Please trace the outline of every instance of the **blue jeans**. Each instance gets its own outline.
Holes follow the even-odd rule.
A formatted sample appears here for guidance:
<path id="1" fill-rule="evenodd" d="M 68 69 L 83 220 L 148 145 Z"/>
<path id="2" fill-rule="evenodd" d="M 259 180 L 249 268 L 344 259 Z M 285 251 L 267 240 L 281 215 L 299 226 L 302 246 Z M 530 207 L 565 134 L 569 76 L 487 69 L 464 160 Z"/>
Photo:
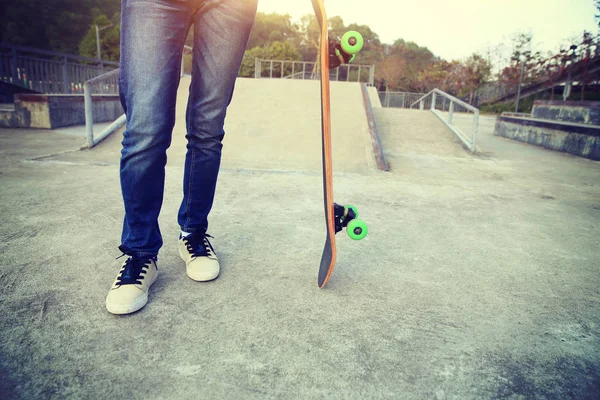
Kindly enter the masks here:
<path id="1" fill-rule="evenodd" d="M 257 0 L 122 0 L 121 31 L 120 96 L 127 120 L 123 139 L 120 166 L 120 177 L 125 213 L 120 249 L 128 255 L 156 257 L 163 243 L 158 223 L 158 218 L 163 201 L 167 149 L 170 145 L 175 119 L 176 96 L 180 80 L 182 51 L 190 26 L 194 24 L 194 36 L 192 76 L 186 115 L 186 128 L 187 148 L 183 186 L 183 199 L 178 215 L 178 223 L 183 231 L 205 233 L 208 226 L 207 218 L 212 207 L 220 164 L 225 115 L 233 93 L 234 85 L 256 14 Z"/>

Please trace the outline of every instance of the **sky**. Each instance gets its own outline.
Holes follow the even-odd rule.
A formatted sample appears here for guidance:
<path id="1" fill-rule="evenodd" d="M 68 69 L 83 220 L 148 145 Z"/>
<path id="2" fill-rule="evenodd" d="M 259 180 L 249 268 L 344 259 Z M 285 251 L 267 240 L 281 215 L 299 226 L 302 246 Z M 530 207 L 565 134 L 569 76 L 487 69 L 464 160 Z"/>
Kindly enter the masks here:
<path id="1" fill-rule="evenodd" d="M 580 38 L 584 28 L 596 35 L 599 31 L 594 16 L 596 12 L 593 0 L 388 0 L 324 0 L 328 17 L 339 15 L 347 26 L 352 23 L 368 25 L 379 37 L 382 42 L 391 44 L 398 38 L 415 42 L 430 49 L 434 54 L 448 60 L 463 60 L 475 52 L 483 53 L 488 49 L 502 43 L 509 43 L 512 35 L 519 32 L 529 32 L 533 34 L 533 51 L 555 51 L 573 37 Z M 312 5 L 309 0 L 259 0 L 258 10 L 267 13 L 289 14 L 293 21 L 298 21 L 304 15 L 313 13 Z"/>

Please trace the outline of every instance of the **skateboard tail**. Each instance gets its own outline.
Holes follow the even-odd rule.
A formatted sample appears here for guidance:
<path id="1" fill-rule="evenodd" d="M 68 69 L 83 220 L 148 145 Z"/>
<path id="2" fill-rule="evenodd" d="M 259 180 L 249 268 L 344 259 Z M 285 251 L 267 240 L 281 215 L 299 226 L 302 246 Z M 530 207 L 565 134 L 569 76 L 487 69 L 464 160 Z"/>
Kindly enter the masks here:
<path id="1" fill-rule="evenodd" d="M 333 253 L 329 235 L 327 235 L 326 242 L 323 251 L 318 277 L 318 285 L 321 289 L 326 285 L 333 271 L 333 269 L 335 254 Z"/>

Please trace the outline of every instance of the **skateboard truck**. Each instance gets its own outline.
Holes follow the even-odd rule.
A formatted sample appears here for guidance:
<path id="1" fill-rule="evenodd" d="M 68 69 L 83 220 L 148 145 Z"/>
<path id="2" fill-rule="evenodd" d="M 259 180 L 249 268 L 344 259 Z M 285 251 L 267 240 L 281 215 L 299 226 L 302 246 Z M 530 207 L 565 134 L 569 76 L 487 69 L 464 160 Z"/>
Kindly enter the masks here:
<path id="1" fill-rule="evenodd" d="M 354 240 L 361 240 L 368 234 L 368 228 L 366 224 L 363 220 L 358 219 L 358 211 L 354 206 L 350 205 L 343 206 L 334 202 L 334 210 L 335 232 L 336 234 L 345 228 L 349 237 Z"/>
<path id="2" fill-rule="evenodd" d="M 355 56 L 363 47 L 363 37 L 359 32 L 353 31 L 348 31 L 343 35 L 341 39 L 339 37 L 337 40 L 329 39 L 329 68 L 333 69 L 338 67 L 342 64 L 348 64 L 353 60 Z"/>

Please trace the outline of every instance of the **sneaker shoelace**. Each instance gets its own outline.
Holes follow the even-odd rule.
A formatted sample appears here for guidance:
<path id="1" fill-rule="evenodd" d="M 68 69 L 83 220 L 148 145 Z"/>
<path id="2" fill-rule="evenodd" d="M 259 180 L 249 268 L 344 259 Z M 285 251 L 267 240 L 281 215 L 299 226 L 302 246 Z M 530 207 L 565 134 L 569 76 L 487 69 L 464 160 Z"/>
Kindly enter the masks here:
<path id="1" fill-rule="evenodd" d="M 117 279 L 117 285 L 138 284 L 142 284 L 143 279 L 147 273 L 151 259 L 147 259 L 130 256 L 126 261 Z M 118 258 L 125 256 L 124 254 Z"/>
<path id="2" fill-rule="evenodd" d="M 214 238 L 207 234 L 191 234 L 184 238 L 183 239 L 186 245 L 188 252 L 194 257 L 205 257 L 210 255 L 214 251 L 207 238 L 207 237 Z"/>

